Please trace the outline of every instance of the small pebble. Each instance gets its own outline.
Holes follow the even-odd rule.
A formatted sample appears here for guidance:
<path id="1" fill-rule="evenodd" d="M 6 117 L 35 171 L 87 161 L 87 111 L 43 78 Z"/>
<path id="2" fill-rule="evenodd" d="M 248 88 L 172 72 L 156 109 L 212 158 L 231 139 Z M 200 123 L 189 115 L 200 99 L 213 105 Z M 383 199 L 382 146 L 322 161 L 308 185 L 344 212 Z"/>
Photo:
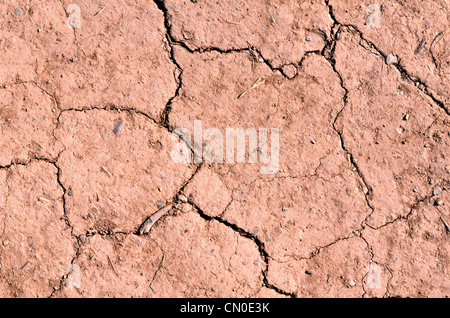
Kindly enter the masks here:
<path id="1" fill-rule="evenodd" d="M 356 282 L 352 280 L 350 281 L 349 281 L 347 285 L 350 287 L 352 287 L 356 286 Z"/>
<path id="2" fill-rule="evenodd" d="M 16 8 L 14 12 L 14 14 L 18 16 L 22 14 L 23 12 L 21 8 Z"/>
<path id="3" fill-rule="evenodd" d="M 307 270 L 304 272 L 308 275 L 313 275 L 313 270 Z"/>
<path id="4" fill-rule="evenodd" d="M 398 59 L 395 55 L 394 56 L 391 52 L 386 58 L 386 64 L 396 64 L 398 63 Z"/>
<path id="5" fill-rule="evenodd" d="M 178 198 L 181 202 L 185 203 L 189 202 L 188 201 L 187 197 L 181 194 L 181 195 L 178 196 Z"/>
<path id="6" fill-rule="evenodd" d="M 275 20 L 273 16 L 270 17 L 270 22 L 273 23 L 275 22 Z"/>
<path id="7" fill-rule="evenodd" d="M 80 237 L 80 241 L 83 243 L 85 243 L 87 239 L 88 238 L 84 235 L 81 235 Z"/>
<path id="8" fill-rule="evenodd" d="M 413 192 L 417 193 L 418 192 L 418 188 L 417 187 L 413 189 Z"/>
<path id="9" fill-rule="evenodd" d="M 159 202 L 161 203 L 157 203 L 157 207 L 160 208 L 164 205 L 164 202 Z"/>
<path id="10" fill-rule="evenodd" d="M 282 211 L 286 211 L 288 209 L 284 206 L 282 206 Z"/>
<path id="11" fill-rule="evenodd" d="M 311 41 L 311 37 L 309 36 L 307 36 L 306 39 L 307 42 L 310 42 Z"/>
<path id="12" fill-rule="evenodd" d="M 73 196 L 73 192 L 71 189 L 68 193 L 69 196 Z"/>
<path id="13" fill-rule="evenodd" d="M 433 191 L 433 195 L 436 196 L 440 195 L 442 193 L 442 189 L 438 186 L 434 188 Z"/>

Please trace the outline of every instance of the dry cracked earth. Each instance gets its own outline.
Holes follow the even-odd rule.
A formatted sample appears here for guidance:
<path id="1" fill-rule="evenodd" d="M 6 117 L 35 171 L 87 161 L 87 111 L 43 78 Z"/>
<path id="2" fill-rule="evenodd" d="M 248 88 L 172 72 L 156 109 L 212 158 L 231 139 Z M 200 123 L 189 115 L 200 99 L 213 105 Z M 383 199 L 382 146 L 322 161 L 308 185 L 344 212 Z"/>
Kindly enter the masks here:
<path id="1" fill-rule="evenodd" d="M 448 1 L 386 0 L 371 8 L 372 0 L 260 1 L 155 0 L 69 1 L 2 0 L 0 6 L 0 297 L 446 297 L 450 294 L 450 192 L 450 94 L 450 5 Z M 182 126 L 192 131 L 196 120 L 201 120 L 204 128 L 279 128 L 279 169 L 271 174 L 259 173 L 263 163 L 175 163 L 170 152 L 178 142 L 171 132 Z M 161 207 L 168 211 L 147 231 L 141 230 Z M 75 11 L 79 24 L 71 23 Z"/>

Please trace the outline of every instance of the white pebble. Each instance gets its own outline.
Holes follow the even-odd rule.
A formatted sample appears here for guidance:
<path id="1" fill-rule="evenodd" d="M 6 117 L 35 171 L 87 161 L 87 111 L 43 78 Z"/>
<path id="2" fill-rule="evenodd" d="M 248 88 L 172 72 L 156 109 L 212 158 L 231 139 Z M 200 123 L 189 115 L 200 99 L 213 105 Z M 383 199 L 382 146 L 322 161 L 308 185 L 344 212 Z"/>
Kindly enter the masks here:
<path id="1" fill-rule="evenodd" d="M 398 62 L 398 57 L 391 53 L 386 57 L 386 64 L 397 64 Z"/>

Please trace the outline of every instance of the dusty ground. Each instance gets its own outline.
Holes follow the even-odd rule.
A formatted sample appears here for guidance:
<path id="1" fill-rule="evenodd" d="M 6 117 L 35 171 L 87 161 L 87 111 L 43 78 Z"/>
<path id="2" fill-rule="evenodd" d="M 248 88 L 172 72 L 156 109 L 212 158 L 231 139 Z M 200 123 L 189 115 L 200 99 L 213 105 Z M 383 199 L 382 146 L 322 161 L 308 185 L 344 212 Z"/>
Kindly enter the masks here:
<path id="1" fill-rule="evenodd" d="M 67 25 L 70 1 L 0 1 L 0 297 L 449 297 L 450 232 L 450 179 L 450 52 L 449 1 L 380 1 L 380 27 L 371 26 L 370 0 L 320 1 L 253 0 L 241 1 L 172 0 L 80 1 L 81 26 L 74 28 Z M 261 164 L 177 163 L 171 161 L 172 131 L 180 126 L 192 129 L 195 120 L 201 120 L 204 127 L 280 128 L 279 172 L 267 175 L 260 174 Z M 145 220 L 161 207 L 174 205 L 147 233 L 138 231 Z M 120 131 L 113 128 L 123 120 Z"/>

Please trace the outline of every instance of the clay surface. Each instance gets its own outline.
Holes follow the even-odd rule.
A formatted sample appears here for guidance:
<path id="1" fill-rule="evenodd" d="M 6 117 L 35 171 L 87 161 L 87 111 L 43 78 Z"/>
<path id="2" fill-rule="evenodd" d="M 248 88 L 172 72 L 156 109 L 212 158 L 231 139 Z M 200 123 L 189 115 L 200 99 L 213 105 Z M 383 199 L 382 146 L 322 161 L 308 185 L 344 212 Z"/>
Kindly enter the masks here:
<path id="1" fill-rule="evenodd" d="M 130 1 L 12 1 L 0 4 L 0 297 L 448 297 L 450 293 L 450 193 L 450 8 L 447 1 L 386 1 L 375 6 L 370 0 L 266 1 L 144 0 Z M 227 142 L 239 148 L 239 139 L 226 135 L 229 130 L 245 132 L 242 162 L 237 154 L 227 161 Z M 150 226 L 151 216 L 167 206 L 168 212 Z M 252 131 L 259 140 L 252 149 Z M 272 161 L 262 160 L 266 148 Z"/>

